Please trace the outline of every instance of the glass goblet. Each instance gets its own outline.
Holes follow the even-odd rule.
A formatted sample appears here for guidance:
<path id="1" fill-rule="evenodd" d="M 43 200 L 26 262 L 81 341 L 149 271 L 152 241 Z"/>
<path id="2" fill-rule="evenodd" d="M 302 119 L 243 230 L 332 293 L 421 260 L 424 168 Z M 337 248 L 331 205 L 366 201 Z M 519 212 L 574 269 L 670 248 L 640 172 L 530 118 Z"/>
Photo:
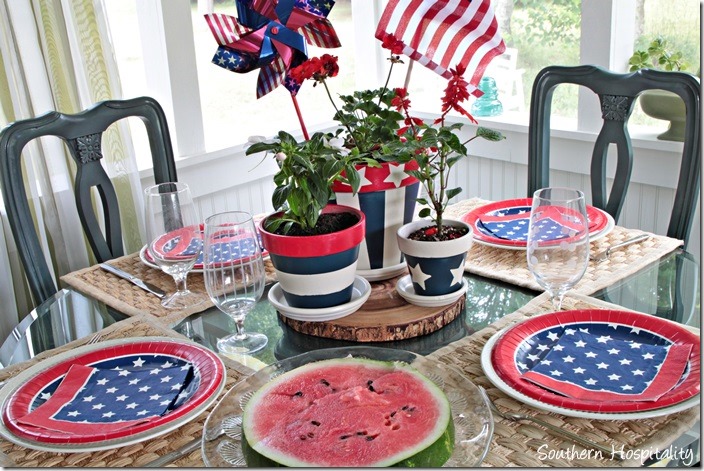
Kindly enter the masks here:
<path id="1" fill-rule="evenodd" d="M 587 268 L 589 256 L 589 229 L 584 194 L 580 191 L 567 188 L 545 188 L 536 191 L 533 196 L 527 243 L 527 257 L 528 267 L 538 284 L 546 290 L 550 295 L 554 311 L 560 311 L 565 293 L 581 279 Z"/>
<path id="2" fill-rule="evenodd" d="M 236 327 L 236 333 L 218 340 L 217 345 L 218 350 L 227 354 L 251 354 L 265 347 L 268 340 L 264 334 L 246 332 L 244 325 L 245 317 L 254 307 L 262 295 L 265 284 L 265 270 L 257 233 L 251 214 L 239 211 L 230 211 L 216 214 L 206 219 L 204 231 L 204 276 L 206 289 L 215 306 L 234 320 Z"/>
<path id="3" fill-rule="evenodd" d="M 202 303 L 204 299 L 188 290 L 186 280 L 202 249 L 202 233 L 197 213 L 189 187 L 185 183 L 171 182 L 148 187 L 145 191 L 145 221 L 148 244 L 147 249 L 154 262 L 166 273 L 172 276 L 177 286 L 176 292 L 162 300 L 161 305 L 169 309 L 183 309 Z"/>

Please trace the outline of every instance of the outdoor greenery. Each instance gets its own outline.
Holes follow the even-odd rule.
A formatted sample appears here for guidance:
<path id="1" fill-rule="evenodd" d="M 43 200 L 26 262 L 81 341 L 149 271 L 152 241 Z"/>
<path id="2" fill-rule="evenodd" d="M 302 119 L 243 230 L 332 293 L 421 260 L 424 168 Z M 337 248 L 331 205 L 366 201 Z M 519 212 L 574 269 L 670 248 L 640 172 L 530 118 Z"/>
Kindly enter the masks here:
<path id="1" fill-rule="evenodd" d="M 538 72 L 548 64 L 576 65 L 580 63 L 579 52 L 580 34 L 589 34 L 584 32 L 580 33 L 581 0 L 513 0 L 510 28 L 511 33 L 503 35 L 507 45 L 519 49 L 518 67 L 524 69 L 523 83 L 527 106 L 530 96 L 532 83 Z M 701 53 L 699 7 L 696 0 L 642 0 L 644 15 L 635 29 L 642 33 L 635 41 L 634 50 L 647 50 L 654 37 L 659 37 L 675 51 L 680 51 L 690 67 L 686 70 L 697 72 Z M 553 100 L 553 113 L 576 118 L 577 98 L 577 86 L 563 86 L 557 88 Z M 636 119 L 639 123 L 652 122 L 648 117 Z M 696 10 L 696 15 L 686 14 Z"/>

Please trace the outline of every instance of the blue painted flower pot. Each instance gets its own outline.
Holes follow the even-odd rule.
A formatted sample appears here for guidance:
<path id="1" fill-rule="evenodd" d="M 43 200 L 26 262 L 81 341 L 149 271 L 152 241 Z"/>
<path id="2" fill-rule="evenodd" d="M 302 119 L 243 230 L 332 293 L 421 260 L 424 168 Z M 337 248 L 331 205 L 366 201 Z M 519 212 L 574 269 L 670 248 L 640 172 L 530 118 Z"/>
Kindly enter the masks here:
<path id="1" fill-rule="evenodd" d="M 322 213 L 351 212 L 358 216 L 359 220 L 354 226 L 335 233 L 311 236 L 290 236 L 271 233 L 264 229 L 267 219 L 280 213 L 264 218 L 259 225 L 263 245 L 269 253 L 285 298 L 289 306 L 300 308 L 325 308 L 348 303 L 352 295 L 360 244 L 364 238 L 365 217 L 363 213 L 357 209 L 338 205 L 328 205 Z"/>
<path id="2" fill-rule="evenodd" d="M 466 256 L 473 242 L 471 227 L 461 221 L 449 220 L 443 221 L 446 225 L 456 227 L 464 227 L 468 229 L 467 234 L 456 239 L 445 241 L 418 241 L 409 239 L 408 236 L 417 230 L 434 224 L 429 220 L 418 220 L 402 226 L 397 233 L 398 244 L 405 257 L 407 266 L 411 276 L 415 293 L 422 296 L 437 296 L 452 293 L 462 288 L 462 283 Z"/>
<path id="3" fill-rule="evenodd" d="M 403 164 L 381 163 L 381 167 L 371 167 L 364 165 L 356 166 L 362 183 L 357 194 L 353 194 L 350 186 L 337 181 L 333 186 L 337 203 L 359 209 L 366 215 L 365 238 L 361 245 L 357 270 L 357 274 L 370 281 L 386 280 L 397 276 L 405 271 L 404 259 L 396 241 L 396 233 L 401 226 L 412 221 L 420 186 L 419 181 L 404 171 L 419 169 L 416 161 Z"/>

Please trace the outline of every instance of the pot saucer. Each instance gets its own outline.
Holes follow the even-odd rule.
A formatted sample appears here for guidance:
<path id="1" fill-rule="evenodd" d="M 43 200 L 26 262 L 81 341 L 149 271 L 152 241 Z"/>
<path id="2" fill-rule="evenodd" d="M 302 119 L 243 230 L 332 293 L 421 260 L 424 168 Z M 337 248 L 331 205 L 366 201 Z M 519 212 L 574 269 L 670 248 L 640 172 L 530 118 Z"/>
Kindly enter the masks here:
<path id="1" fill-rule="evenodd" d="M 360 309 L 371 293 L 371 285 L 367 280 L 360 276 L 356 276 L 353 285 L 351 300 L 347 303 L 326 308 L 315 309 L 309 308 L 301 308 L 291 307 L 286 300 L 282 289 L 279 282 L 272 286 L 268 294 L 268 299 L 271 304 L 278 312 L 287 317 L 296 320 L 310 322 L 310 321 L 317 322 L 334 320 L 351 314 Z"/>
<path id="2" fill-rule="evenodd" d="M 466 293 L 468 286 L 467 280 L 463 278 L 461 288 L 454 292 L 443 295 L 431 296 L 425 296 L 416 294 L 413 288 L 411 276 L 410 274 L 399 279 L 396 285 L 396 289 L 400 296 L 411 304 L 423 307 L 436 307 L 448 305 L 454 302 Z"/>
<path id="3" fill-rule="evenodd" d="M 393 266 L 376 269 L 363 270 L 357 269 L 356 271 L 356 275 L 360 276 L 371 282 L 386 280 L 400 275 L 406 271 L 406 263 L 405 261 Z"/>

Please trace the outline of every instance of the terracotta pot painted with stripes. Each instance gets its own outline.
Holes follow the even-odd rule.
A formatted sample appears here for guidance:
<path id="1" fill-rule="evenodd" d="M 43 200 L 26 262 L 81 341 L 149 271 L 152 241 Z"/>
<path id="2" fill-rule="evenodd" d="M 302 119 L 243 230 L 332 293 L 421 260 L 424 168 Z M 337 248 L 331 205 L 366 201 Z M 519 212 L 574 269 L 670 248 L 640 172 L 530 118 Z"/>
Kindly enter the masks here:
<path id="1" fill-rule="evenodd" d="M 323 213 L 351 212 L 358 216 L 358 222 L 351 227 L 331 234 L 308 236 L 290 236 L 271 233 L 264 229 L 266 220 L 281 213 L 271 215 L 261 221 L 259 225 L 263 245 L 269 253 L 279 282 L 287 302 L 291 307 L 304 308 L 324 308 L 345 304 L 351 300 L 360 245 L 364 238 L 365 218 L 363 213 L 357 209 L 340 205 L 329 205 L 323 209 Z"/>
<path id="2" fill-rule="evenodd" d="M 365 238 L 361 245 L 357 270 L 357 274 L 371 281 L 390 279 L 406 271 L 404 259 L 396 241 L 396 232 L 403 225 L 412 221 L 419 192 L 420 184 L 417 179 L 408 175 L 405 171 L 419 169 L 416 161 L 404 164 L 382 163 L 380 168 L 361 165 L 356 166 L 361 182 L 359 192 L 353 195 L 350 186 L 336 181 L 333 186 L 337 203 L 359 209 L 366 215 Z"/>
<path id="3" fill-rule="evenodd" d="M 444 220 L 444 224 L 455 227 L 464 227 L 468 229 L 467 234 L 456 239 L 444 241 L 418 241 L 409 239 L 408 236 L 417 230 L 434 224 L 429 220 L 417 220 L 403 226 L 398 230 L 397 237 L 398 244 L 405 257 L 409 272 L 411 276 L 415 293 L 422 296 L 435 296 L 449 294 L 462 288 L 462 283 L 466 256 L 473 242 L 471 227 L 462 221 L 450 220 Z"/>

